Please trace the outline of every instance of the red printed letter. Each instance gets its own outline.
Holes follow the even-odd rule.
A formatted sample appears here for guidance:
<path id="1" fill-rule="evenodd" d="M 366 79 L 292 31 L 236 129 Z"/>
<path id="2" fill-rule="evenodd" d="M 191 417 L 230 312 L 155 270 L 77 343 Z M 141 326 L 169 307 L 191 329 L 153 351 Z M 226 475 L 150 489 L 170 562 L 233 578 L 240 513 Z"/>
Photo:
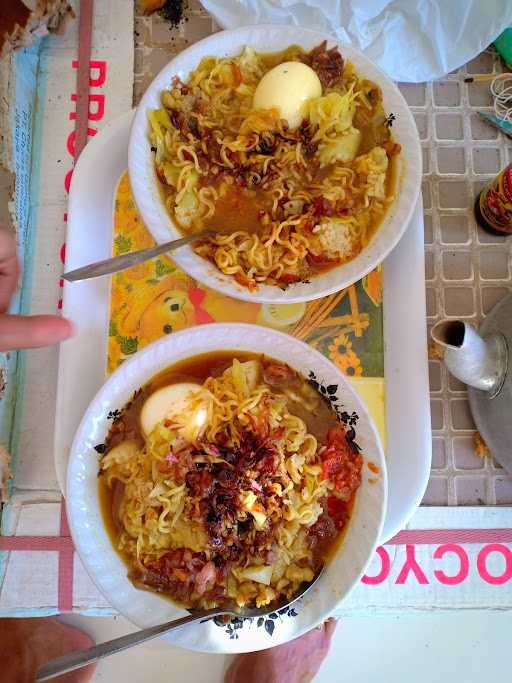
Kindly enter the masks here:
<path id="1" fill-rule="evenodd" d="M 406 545 L 406 560 L 396 580 L 395 584 L 404 584 L 406 581 L 410 571 L 413 572 L 419 584 L 429 584 L 428 580 L 423 571 L 418 564 L 415 558 L 415 550 L 414 545 Z"/>
<path id="2" fill-rule="evenodd" d="M 68 136 L 66 145 L 69 153 L 74 159 L 75 155 L 75 132 L 73 129 Z M 97 134 L 97 129 L 89 128 L 88 127 L 87 132 L 88 137 L 92 137 Z"/>
<path id="3" fill-rule="evenodd" d="M 384 547 L 380 546 L 375 549 L 381 560 L 381 569 L 377 575 L 373 576 L 364 575 L 361 580 L 363 584 L 368 585 L 376 585 L 381 583 L 386 580 L 389 575 L 391 563 L 387 550 Z"/>
<path id="4" fill-rule="evenodd" d="M 448 576 L 441 570 L 435 570 L 434 573 L 439 582 L 445 585 L 456 585 L 464 581 L 467 577 L 469 573 L 469 560 L 466 552 L 461 546 L 454 544 L 445 544 L 436 548 L 434 555 L 434 559 L 441 559 L 446 553 L 453 552 L 458 556 L 460 564 L 459 571 L 453 576 Z"/>
<path id="5" fill-rule="evenodd" d="M 96 69 L 98 73 L 97 77 L 93 77 L 91 73 L 90 77 L 89 84 L 92 87 L 98 87 L 104 84 L 106 79 L 107 65 L 106 61 L 102 60 L 91 60 L 89 63 L 90 73 L 94 69 Z M 78 60 L 72 60 L 72 68 L 77 69 L 78 67 Z"/>
<path id="6" fill-rule="evenodd" d="M 66 192 L 69 193 L 70 186 L 73 172 L 73 168 L 67 172 L 67 173 L 65 177 L 64 184 Z"/>
<path id="7" fill-rule="evenodd" d="M 105 94 L 90 94 L 88 100 L 89 103 L 88 108 L 88 119 L 92 121 L 98 121 L 102 119 L 104 115 L 105 111 Z M 71 112 L 69 116 L 69 120 L 76 120 L 76 112 Z M 71 100 L 76 103 L 77 97 L 76 92 L 71 95 Z M 92 111 L 91 103 L 96 103 L 95 111 Z"/>
<path id="8" fill-rule="evenodd" d="M 477 558 L 477 569 L 480 576 L 484 581 L 492 585 L 501 585 L 512 579 L 512 552 L 508 547 L 502 544 L 490 544 L 483 547 L 480 551 Z M 487 569 L 487 556 L 493 552 L 501 553 L 505 560 L 505 569 L 502 575 L 498 576 L 492 576 Z"/>

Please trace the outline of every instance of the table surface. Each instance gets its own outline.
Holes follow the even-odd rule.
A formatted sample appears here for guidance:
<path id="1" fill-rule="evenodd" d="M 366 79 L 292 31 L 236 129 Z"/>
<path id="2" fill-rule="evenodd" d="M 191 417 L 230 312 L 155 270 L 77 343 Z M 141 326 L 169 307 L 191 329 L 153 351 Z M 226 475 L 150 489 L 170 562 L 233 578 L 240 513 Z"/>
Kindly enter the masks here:
<path id="1" fill-rule="evenodd" d="M 423 150 L 423 195 L 425 226 L 425 263 L 428 331 L 436 321 L 446 317 L 463 319 L 477 325 L 503 295 L 509 291 L 511 282 L 510 259 L 512 240 L 487 234 L 476 224 L 473 213 L 473 201 L 480 189 L 502 168 L 512 160 L 512 141 L 480 119 L 477 111 L 493 111 L 489 82 L 463 83 L 468 75 L 498 73 L 503 69 L 498 55 L 490 48 L 458 70 L 435 82 L 399 86 L 414 114 Z M 429 363 L 431 400 L 433 457 L 431 478 L 423 503 L 429 505 L 512 505 L 512 479 L 490 458 L 476 457 L 474 446 L 475 428 L 470 412 L 465 386 L 449 375 L 440 360 L 432 359 Z M 183 23 L 174 28 L 157 14 L 135 17 L 135 68 L 134 105 L 138 101 L 152 79 L 174 54 L 219 29 L 197 0 L 189 0 Z"/>

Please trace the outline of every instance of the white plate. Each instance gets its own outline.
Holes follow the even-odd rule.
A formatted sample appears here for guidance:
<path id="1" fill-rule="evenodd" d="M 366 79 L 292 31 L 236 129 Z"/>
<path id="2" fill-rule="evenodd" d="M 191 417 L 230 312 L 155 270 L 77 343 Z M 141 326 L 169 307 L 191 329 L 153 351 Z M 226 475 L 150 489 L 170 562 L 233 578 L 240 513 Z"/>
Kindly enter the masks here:
<path id="1" fill-rule="evenodd" d="M 307 301 L 331 294 L 356 282 L 382 262 L 396 245 L 406 229 L 417 202 L 421 181 L 421 151 L 417 129 L 411 113 L 402 95 L 395 84 L 361 52 L 347 45 L 339 45 L 342 55 L 352 62 L 359 73 L 378 84 L 382 89 L 385 111 L 396 116 L 393 126 L 393 136 L 401 146 L 398 194 L 368 246 L 354 259 L 315 277 L 308 283 L 297 283 L 283 291 L 276 286 L 262 285 L 253 292 L 240 285 L 231 277 L 223 274 L 210 262 L 195 254 L 191 246 L 184 247 L 175 253 L 174 259 L 181 268 L 207 286 L 239 299 L 264 303 L 287 303 Z M 331 36 L 294 26 L 260 25 L 216 33 L 183 51 L 162 69 L 147 89 L 137 109 L 131 131 L 128 156 L 130 179 L 136 203 L 145 222 L 157 242 L 161 243 L 182 236 L 170 218 L 160 193 L 148 136 L 148 110 L 159 108 L 161 91 L 169 87 L 174 75 L 186 81 L 189 72 L 195 68 L 203 57 L 237 55 L 247 44 L 262 52 L 282 50 L 291 44 L 298 44 L 308 50 L 325 40 L 332 46 L 338 44 Z"/>
<path id="2" fill-rule="evenodd" d="M 422 211 L 418 204 L 408 229 L 400 243 L 384 264 L 384 317 L 387 435 L 387 461 L 390 493 L 387 514 L 381 541 L 387 540 L 404 527 L 422 498 L 429 477 L 431 457 L 431 440 L 427 366 Z M 55 464 L 58 481 L 64 494 L 68 456 L 75 432 L 89 403 L 105 380 L 108 337 L 110 278 L 100 278 L 81 282 L 64 284 L 63 314 L 75 323 L 77 335 L 62 345 L 60 350 L 55 429 Z M 128 112 L 103 128 L 86 146 L 74 170 L 69 199 L 66 251 L 66 268 L 71 269 L 111 256 L 113 207 L 118 180 L 127 167 L 127 144 L 133 112 Z"/>
<path id="3" fill-rule="evenodd" d="M 306 377 L 311 377 L 324 388 L 337 387 L 329 392 L 334 407 L 349 414 L 363 458 L 362 482 L 357 492 L 350 522 L 342 545 L 326 566 L 320 578 L 304 599 L 295 601 L 292 607 L 266 618 L 238 620 L 227 627 L 211 620 L 172 632 L 165 638 L 175 645 L 208 652 L 241 652 L 262 649 L 296 638 L 325 620 L 361 578 L 378 544 L 384 520 L 387 490 L 385 460 L 375 426 L 362 401 L 340 371 L 321 354 L 305 344 L 285 334 L 255 325 L 227 323 L 193 327 L 160 339 L 145 347 L 121 365 L 108 379 L 91 403 L 82 420 L 72 445 L 68 468 L 66 505 L 72 537 L 76 548 L 90 576 L 111 604 L 141 629 L 184 616 L 188 613 L 155 593 L 135 588 L 127 576 L 126 566 L 114 550 L 101 515 L 98 491 L 98 472 L 99 458 L 95 446 L 104 442 L 111 425 L 108 415 L 126 404 L 137 390 L 165 368 L 192 356 L 219 350 L 231 350 L 261 353 L 288 364 Z M 377 465 L 379 474 L 374 475 L 370 463 Z M 236 623 L 242 627 L 236 629 L 237 638 L 231 638 Z"/>

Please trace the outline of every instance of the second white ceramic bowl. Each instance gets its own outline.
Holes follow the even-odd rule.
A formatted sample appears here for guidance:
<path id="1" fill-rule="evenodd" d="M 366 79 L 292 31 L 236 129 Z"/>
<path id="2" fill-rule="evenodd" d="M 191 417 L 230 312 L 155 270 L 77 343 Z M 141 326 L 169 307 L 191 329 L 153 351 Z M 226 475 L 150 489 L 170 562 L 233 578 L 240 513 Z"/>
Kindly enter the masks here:
<path id="1" fill-rule="evenodd" d="M 295 638 L 323 621 L 358 582 L 373 554 L 380 538 L 386 507 L 387 486 L 384 456 L 377 432 L 364 404 L 344 376 L 322 355 L 305 344 L 285 334 L 254 325 L 234 324 L 212 324 L 191 328 L 165 337 L 147 346 L 121 365 L 109 378 L 91 403 L 79 427 L 72 445 L 68 468 L 66 503 L 71 532 L 75 546 L 90 576 L 107 599 L 116 609 L 139 627 L 144 628 L 183 616 L 186 612 L 158 594 L 136 589 L 127 577 L 127 568 L 114 549 L 102 519 L 98 494 L 98 454 L 94 447 L 104 442 L 110 426 L 108 414 L 123 407 L 137 389 L 146 383 L 156 374 L 182 360 L 201 354 L 223 350 L 248 351 L 263 354 L 287 363 L 307 377 L 313 372 L 318 382 L 325 386 L 349 415 L 356 414 L 356 441 L 362 450 L 363 462 L 362 481 L 357 493 L 351 520 L 342 544 L 329 561 L 321 577 L 305 598 L 294 603 L 293 613 L 280 614 L 266 620 L 249 620 L 237 625 L 235 638 L 231 629 L 210 621 L 179 629 L 165 637 L 174 644 L 191 649 L 214 652 L 238 652 L 262 649 Z"/>

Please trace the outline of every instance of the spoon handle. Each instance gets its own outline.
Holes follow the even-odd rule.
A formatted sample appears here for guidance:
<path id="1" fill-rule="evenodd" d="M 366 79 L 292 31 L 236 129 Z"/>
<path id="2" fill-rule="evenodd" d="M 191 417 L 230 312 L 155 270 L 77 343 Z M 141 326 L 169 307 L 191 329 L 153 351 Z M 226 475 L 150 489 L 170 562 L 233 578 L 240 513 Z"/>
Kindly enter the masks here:
<path id="1" fill-rule="evenodd" d="M 213 233 L 209 230 L 205 230 L 194 234 L 149 248 L 124 254 L 87 265 L 64 274 L 63 278 L 70 282 L 93 278 L 121 271 L 129 268 L 144 262 L 169 251 L 174 250 L 191 242 L 205 237 Z"/>
<path id="2" fill-rule="evenodd" d="M 44 665 L 38 670 L 35 681 L 45 681 L 85 666 L 106 657 L 145 642 L 169 631 L 193 622 L 225 614 L 225 610 L 219 609 L 194 611 L 194 613 L 167 623 L 131 633 L 92 647 L 86 650 L 67 654 Z"/>

